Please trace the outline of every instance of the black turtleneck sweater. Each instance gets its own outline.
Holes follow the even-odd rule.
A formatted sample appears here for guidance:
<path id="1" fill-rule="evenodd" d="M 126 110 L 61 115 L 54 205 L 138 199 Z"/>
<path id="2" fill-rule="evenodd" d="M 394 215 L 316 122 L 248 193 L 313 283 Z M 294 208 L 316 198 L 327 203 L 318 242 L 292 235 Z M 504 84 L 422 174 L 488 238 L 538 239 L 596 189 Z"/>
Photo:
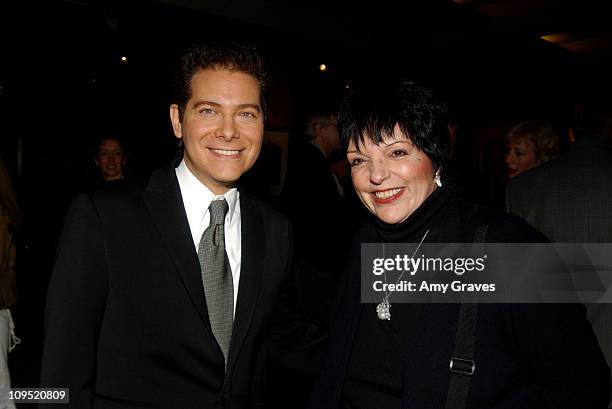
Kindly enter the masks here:
<path id="1" fill-rule="evenodd" d="M 361 318 L 354 341 L 343 391 L 343 404 L 348 409 L 397 409 L 401 408 L 402 386 L 402 376 L 401 372 L 403 357 L 401 352 L 420 313 L 419 304 L 392 304 L 392 313 L 393 319 L 387 322 L 377 319 L 376 304 L 366 304 L 363 308 Z M 448 205 L 452 197 L 451 189 L 443 188 L 434 191 L 419 208 L 404 221 L 394 225 L 384 223 L 376 219 L 362 229 L 360 234 L 361 242 L 414 242 L 416 247 L 427 231 L 428 242 L 439 236 L 437 218 Z"/>
<path id="2" fill-rule="evenodd" d="M 391 313 L 393 318 L 389 321 L 378 320 L 375 304 L 367 304 L 363 306 L 361 317 L 353 343 L 342 393 L 342 401 L 345 409 L 397 409 L 401 408 L 402 386 L 405 382 L 402 372 L 404 358 L 402 352 L 409 336 L 421 314 L 422 304 L 397 304 L 392 305 Z M 425 242 L 471 242 L 479 225 L 483 223 L 493 224 L 487 242 L 511 242 L 516 235 L 516 216 L 498 213 L 462 199 L 453 187 L 446 186 L 435 190 L 404 222 L 392 225 L 374 219 L 362 227 L 357 238 L 358 242 L 414 243 L 415 248 L 428 230 Z M 527 225 L 523 237 L 531 237 L 534 242 L 547 240 Z"/>
<path id="3" fill-rule="evenodd" d="M 339 287 L 323 365 L 310 398 L 308 409 L 415 409 L 443 408 L 447 399 L 449 378 L 448 361 L 453 352 L 459 304 L 392 304 L 392 321 L 377 320 L 375 305 L 360 304 L 361 243 L 382 241 L 414 243 L 415 247 L 429 228 L 425 242 L 473 242 L 477 228 L 485 222 L 488 227 L 486 241 L 490 243 L 512 243 L 545 242 L 546 238 L 517 216 L 497 213 L 461 199 L 450 189 L 446 187 L 435 191 L 405 222 L 391 226 L 374 221 L 363 226 L 353 244 L 351 253 Z M 471 384 L 468 406 L 481 408 L 605 408 L 609 400 L 610 383 L 609 370 L 581 306 L 573 304 L 483 304 L 478 308 L 477 337 L 475 356 L 479 363 Z"/>

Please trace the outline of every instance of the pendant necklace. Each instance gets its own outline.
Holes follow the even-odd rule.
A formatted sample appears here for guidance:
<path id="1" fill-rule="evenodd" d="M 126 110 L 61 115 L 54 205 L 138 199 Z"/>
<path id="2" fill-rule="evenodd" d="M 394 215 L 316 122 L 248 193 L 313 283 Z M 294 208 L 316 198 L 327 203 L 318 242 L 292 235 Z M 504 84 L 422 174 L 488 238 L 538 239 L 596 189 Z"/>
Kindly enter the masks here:
<path id="1" fill-rule="evenodd" d="M 377 315 L 380 320 L 390 320 L 391 316 L 390 311 L 391 305 L 389 301 L 389 298 L 391 294 L 387 289 L 386 283 L 387 285 L 386 270 L 384 274 L 385 280 L 385 294 L 382 299 L 382 302 L 377 305 L 376 310 Z M 411 259 L 413 259 L 429 232 L 429 228 L 423 236 L 418 245 L 412 254 Z M 404 270 L 395 282 L 396 286 L 399 283 L 405 272 Z M 384 247 L 385 243 L 381 243 L 383 244 L 383 257 L 385 252 Z"/>

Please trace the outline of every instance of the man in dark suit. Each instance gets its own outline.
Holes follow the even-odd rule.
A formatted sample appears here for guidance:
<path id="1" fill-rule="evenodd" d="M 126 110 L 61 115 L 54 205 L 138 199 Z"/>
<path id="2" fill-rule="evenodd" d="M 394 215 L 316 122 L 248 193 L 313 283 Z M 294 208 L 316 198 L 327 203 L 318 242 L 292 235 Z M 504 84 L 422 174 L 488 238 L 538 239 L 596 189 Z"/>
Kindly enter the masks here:
<path id="1" fill-rule="evenodd" d="M 507 197 L 507 210 L 521 216 L 543 233 L 553 242 L 593 242 L 608 243 L 612 242 L 612 143 L 606 133 L 604 117 L 598 109 L 581 106 L 575 113 L 572 126 L 570 130 L 570 138 L 573 142 L 564 154 L 511 180 L 508 186 Z M 587 304 L 588 317 L 598 338 L 601 347 L 608 361 L 608 365 L 612 367 L 612 309 L 610 304 Z"/>
<path id="2" fill-rule="evenodd" d="M 332 111 L 314 112 L 307 117 L 303 140 L 292 139 L 290 147 L 286 182 L 282 193 L 287 214 L 292 222 L 296 239 L 296 257 L 306 261 L 312 266 L 319 270 L 338 273 L 341 268 L 336 259 L 345 257 L 338 257 L 338 239 L 342 232 L 342 189 L 330 168 L 329 155 L 340 147 L 337 125 L 337 113 Z"/>
<path id="3" fill-rule="evenodd" d="M 558 158 L 531 170 L 520 176 L 511 180 L 508 187 L 507 209 L 523 217 L 554 242 L 612 242 L 612 165 L 612 142 L 599 134 L 581 136 Z"/>
<path id="4" fill-rule="evenodd" d="M 160 169 L 143 183 L 114 182 L 94 192 L 76 197 L 68 213 L 48 294 L 41 382 L 43 386 L 70 387 L 70 404 L 61 408 L 130 408 L 137 407 L 182 408 L 250 408 L 260 405 L 266 351 L 280 349 L 287 338 L 298 339 L 304 335 L 291 301 L 296 299 L 289 289 L 291 238 L 287 220 L 237 186 L 238 178 L 256 162 L 262 144 L 265 110 L 263 94 L 267 76 L 260 57 L 252 48 L 234 44 L 194 46 L 183 58 L 177 77 L 174 103 L 169 107 L 174 134 L 183 142 L 183 159 Z"/>

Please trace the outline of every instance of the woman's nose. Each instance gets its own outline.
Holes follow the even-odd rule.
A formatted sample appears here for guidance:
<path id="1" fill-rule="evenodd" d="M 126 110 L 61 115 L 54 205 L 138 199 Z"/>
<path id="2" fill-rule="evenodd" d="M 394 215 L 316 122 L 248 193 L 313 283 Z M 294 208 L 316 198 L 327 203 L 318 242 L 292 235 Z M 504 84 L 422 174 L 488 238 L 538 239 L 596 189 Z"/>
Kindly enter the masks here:
<path id="1" fill-rule="evenodd" d="M 382 184 L 389 176 L 390 172 L 384 161 L 378 161 L 372 160 L 370 163 L 370 180 L 372 184 L 378 185 Z"/>

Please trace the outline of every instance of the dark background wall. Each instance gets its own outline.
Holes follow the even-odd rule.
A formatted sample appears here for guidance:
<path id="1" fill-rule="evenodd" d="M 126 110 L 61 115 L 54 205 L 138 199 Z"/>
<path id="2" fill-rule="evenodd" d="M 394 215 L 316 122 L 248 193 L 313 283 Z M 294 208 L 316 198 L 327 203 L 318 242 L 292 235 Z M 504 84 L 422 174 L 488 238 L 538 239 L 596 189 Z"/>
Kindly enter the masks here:
<path id="1" fill-rule="evenodd" d="M 234 19 L 160 2 L 105 2 L 49 1 L 42 5 L 23 3 L 18 7 L 5 5 L 2 14 L 2 39 L 0 76 L 2 112 L 2 154 L 14 170 L 20 169 L 20 180 L 28 184 L 33 174 L 55 185 L 83 175 L 83 166 L 88 164 L 87 149 L 96 135 L 115 132 L 128 138 L 133 152 L 132 171 L 148 171 L 176 154 L 167 114 L 170 92 L 171 67 L 183 48 L 191 42 L 209 38 L 247 40 L 258 44 L 270 60 L 274 81 L 270 95 L 271 118 L 267 128 L 281 130 L 293 128 L 305 106 L 335 99 L 359 76 L 372 81 L 393 71 L 437 87 L 464 121 L 481 124 L 507 118 L 538 116 L 561 123 L 569 105 L 580 92 L 609 90 L 605 63 L 578 56 L 531 35 L 515 31 L 447 1 L 428 1 L 416 6 L 380 5 L 366 9 L 342 3 L 315 2 L 290 14 L 276 2 L 265 2 L 250 21 L 260 21 L 289 30 L 286 25 L 293 23 L 292 32 Z M 329 66 L 327 73 L 317 70 L 321 61 Z M 293 19 L 283 25 L 282 19 Z"/>

